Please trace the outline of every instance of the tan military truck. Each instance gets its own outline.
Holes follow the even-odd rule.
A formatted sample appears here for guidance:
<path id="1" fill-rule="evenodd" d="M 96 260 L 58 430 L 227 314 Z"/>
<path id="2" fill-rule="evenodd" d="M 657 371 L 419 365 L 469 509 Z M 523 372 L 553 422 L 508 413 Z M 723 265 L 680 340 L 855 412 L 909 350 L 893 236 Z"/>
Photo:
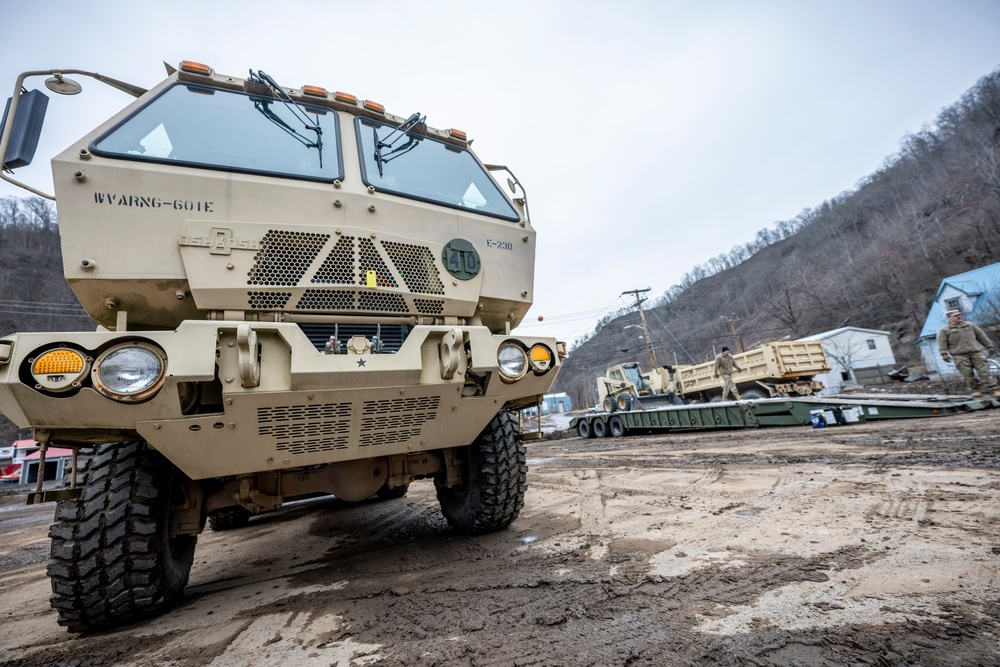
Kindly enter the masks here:
<path id="1" fill-rule="evenodd" d="M 526 489 L 526 459 L 510 411 L 536 403 L 554 382 L 566 345 L 548 338 L 511 335 L 532 303 L 535 243 L 524 190 L 508 168 L 481 163 L 463 131 L 429 127 L 422 115 L 395 116 L 377 102 L 315 86 L 283 87 L 261 70 L 244 78 L 219 74 L 206 65 L 186 61 L 150 90 L 81 70 L 27 72 L 18 78 L 5 117 L 0 149 L 6 167 L 15 169 L 31 162 L 48 98 L 39 90 L 23 91 L 24 80 L 41 75 L 54 93 L 80 92 L 70 75 L 88 76 L 130 93 L 138 99 L 51 160 L 67 281 L 98 327 L 91 332 L 10 334 L 0 339 L 0 410 L 44 445 L 77 450 L 72 490 L 38 490 L 28 501 L 57 500 L 48 570 L 60 623 L 75 632 L 104 628 L 163 611 L 183 595 L 196 541 L 207 522 L 226 528 L 294 499 L 329 493 L 349 501 L 402 496 L 413 480 L 433 479 L 443 514 L 455 531 L 473 535 L 505 528 L 518 516 Z M 490 174 L 505 171 L 511 195 Z M 3 176 L 41 196 L 46 193 Z"/>
<path id="2" fill-rule="evenodd" d="M 742 370 L 734 373 L 733 380 L 744 399 L 754 399 L 783 396 L 809 396 L 824 388 L 822 383 L 814 380 L 814 376 L 829 372 L 830 366 L 821 343 L 817 341 L 782 341 L 766 343 L 748 351 L 731 355 Z M 677 367 L 679 392 L 688 400 L 708 401 L 721 399 L 722 380 L 714 377 L 714 360 L 703 364 Z"/>
<path id="3" fill-rule="evenodd" d="M 598 390 L 604 410 L 608 412 L 655 407 L 686 402 L 707 402 L 721 400 L 722 381 L 714 376 L 714 361 L 693 365 L 667 366 L 643 372 L 636 363 L 621 364 L 608 369 L 603 377 L 597 378 Z M 733 375 L 733 380 L 744 399 L 757 399 L 784 396 L 805 396 L 814 394 L 823 388 L 822 383 L 813 379 L 817 375 L 829 372 L 830 366 L 821 343 L 817 341 L 783 341 L 767 343 L 748 351 L 732 355 L 741 370 Z"/>

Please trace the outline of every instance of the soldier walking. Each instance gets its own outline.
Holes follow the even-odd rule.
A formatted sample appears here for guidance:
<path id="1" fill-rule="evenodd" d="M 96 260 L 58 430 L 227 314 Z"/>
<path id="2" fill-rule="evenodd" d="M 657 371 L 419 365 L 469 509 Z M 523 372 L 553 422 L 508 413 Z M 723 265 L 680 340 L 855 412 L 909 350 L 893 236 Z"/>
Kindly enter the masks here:
<path id="1" fill-rule="evenodd" d="M 740 400 L 741 396 L 738 391 L 732 379 L 732 375 L 734 371 L 740 371 L 744 370 L 737 365 L 727 346 L 723 346 L 720 354 L 716 356 L 714 366 L 714 378 L 723 377 L 722 401 L 726 401 L 727 397 L 730 392 L 735 396 L 735 400 Z"/>
<path id="2" fill-rule="evenodd" d="M 996 396 L 1000 396 L 1000 386 L 989 371 L 987 354 L 991 356 L 995 353 L 993 344 L 981 328 L 973 323 L 964 321 L 960 310 L 950 310 L 946 313 L 949 323 L 941 328 L 937 335 L 937 342 L 942 359 L 946 362 L 953 362 L 967 384 L 972 390 L 972 396 L 977 397 L 982 395 L 980 389 L 982 385 Z"/>

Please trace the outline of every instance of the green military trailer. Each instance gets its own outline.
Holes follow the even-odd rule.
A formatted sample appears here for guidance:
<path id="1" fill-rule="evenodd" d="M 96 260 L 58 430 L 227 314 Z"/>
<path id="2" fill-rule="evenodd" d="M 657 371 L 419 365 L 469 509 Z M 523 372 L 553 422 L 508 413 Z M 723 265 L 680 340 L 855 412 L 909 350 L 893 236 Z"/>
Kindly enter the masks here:
<path id="1" fill-rule="evenodd" d="M 481 163 L 464 131 L 431 128 L 423 115 L 396 116 L 377 102 L 316 86 L 284 87 L 260 70 L 242 78 L 217 73 L 207 65 L 186 61 L 150 90 L 83 70 L 31 71 L 19 76 L 5 118 L 0 148 L 6 172 L 31 163 L 49 98 L 40 90 L 25 90 L 25 80 L 42 75 L 50 91 L 73 94 L 82 88 L 70 76 L 88 76 L 133 95 L 137 99 L 52 159 L 55 197 L 3 174 L 4 179 L 57 201 L 65 278 L 97 326 L 94 331 L 10 334 L 0 338 L 0 410 L 47 447 L 74 449 L 73 489 L 38 489 L 28 502 L 57 500 L 48 570 L 60 623 L 77 632 L 104 628 L 163 611 L 183 595 L 198 535 L 207 524 L 227 529 L 294 499 L 330 493 L 348 501 L 402 496 L 415 479 L 433 480 L 444 516 L 456 532 L 478 534 L 508 527 L 524 504 L 527 466 L 512 411 L 536 403 L 554 382 L 566 347 L 554 339 L 511 334 L 532 303 L 536 237 L 523 188 L 508 168 Z M 505 173 L 508 192 L 492 174 Z"/>

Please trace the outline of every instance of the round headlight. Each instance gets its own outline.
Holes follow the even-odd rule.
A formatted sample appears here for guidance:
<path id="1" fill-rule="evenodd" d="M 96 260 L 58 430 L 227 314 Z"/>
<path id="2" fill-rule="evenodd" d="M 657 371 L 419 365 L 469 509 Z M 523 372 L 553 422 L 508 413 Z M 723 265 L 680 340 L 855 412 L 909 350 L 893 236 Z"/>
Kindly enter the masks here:
<path id="1" fill-rule="evenodd" d="M 520 379 L 526 373 L 528 366 L 528 360 L 525 351 L 519 346 L 513 343 L 505 343 L 499 348 L 497 357 L 499 369 L 505 380 L 512 381 Z"/>
<path id="2" fill-rule="evenodd" d="M 135 342 L 124 346 L 114 347 L 101 354 L 95 362 L 92 377 L 94 387 L 102 394 L 116 400 L 127 401 L 137 401 L 149 398 L 162 386 L 165 375 L 165 356 L 157 349 L 147 344 Z"/>

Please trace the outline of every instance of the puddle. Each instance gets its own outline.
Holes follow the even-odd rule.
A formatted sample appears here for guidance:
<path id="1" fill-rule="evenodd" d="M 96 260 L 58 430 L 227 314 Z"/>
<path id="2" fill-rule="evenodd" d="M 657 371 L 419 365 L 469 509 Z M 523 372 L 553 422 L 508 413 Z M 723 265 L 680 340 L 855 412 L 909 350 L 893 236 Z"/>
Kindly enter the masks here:
<path id="1" fill-rule="evenodd" d="M 758 514 L 762 511 L 760 508 L 749 508 L 751 509 L 739 510 L 734 514 L 745 516 L 752 516 Z"/>

